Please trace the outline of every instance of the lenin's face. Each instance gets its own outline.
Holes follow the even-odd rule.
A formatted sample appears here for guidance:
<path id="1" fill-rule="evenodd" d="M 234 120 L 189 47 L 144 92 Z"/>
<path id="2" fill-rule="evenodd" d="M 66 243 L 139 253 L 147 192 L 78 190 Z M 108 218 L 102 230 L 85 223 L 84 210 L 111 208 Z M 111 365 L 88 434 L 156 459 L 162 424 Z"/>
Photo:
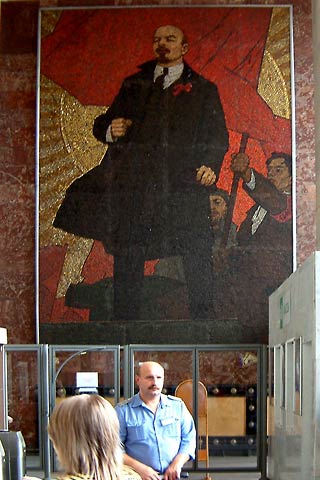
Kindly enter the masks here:
<path id="1" fill-rule="evenodd" d="M 154 35 L 153 46 L 155 57 L 158 63 L 162 66 L 168 67 L 171 66 L 176 65 L 182 62 L 183 57 L 188 50 L 188 44 L 185 42 L 183 32 L 178 28 L 174 26 L 166 25 L 168 26 L 162 26 L 157 29 Z"/>

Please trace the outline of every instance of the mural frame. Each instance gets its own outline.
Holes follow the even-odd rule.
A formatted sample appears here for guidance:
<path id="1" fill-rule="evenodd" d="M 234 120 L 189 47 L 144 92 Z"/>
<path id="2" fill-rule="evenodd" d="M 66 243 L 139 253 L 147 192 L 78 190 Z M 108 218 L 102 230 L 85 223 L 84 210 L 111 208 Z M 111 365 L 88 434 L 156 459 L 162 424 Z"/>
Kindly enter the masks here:
<path id="1" fill-rule="evenodd" d="M 136 17 L 151 19 L 159 14 L 158 24 L 170 24 L 176 12 L 183 18 L 182 24 L 189 25 L 193 15 L 213 17 L 220 12 L 224 21 L 229 16 L 241 14 L 245 25 L 247 15 L 256 15 L 257 22 L 269 13 L 268 26 L 259 56 L 249 49 L 251 57 L 248 64 L 248 50 L 238 66 L 241 74 L 236 79 L 251 88 L 257 78 L 251 72 L 261 60 L 258 83 L 254 86 L 268 108 L 256 112 L 248 102 L 245 89 L 232 90 L 232 78 L 219 83 L 219 75 L 211 79 L 209 45 L 216 45 L 216 29 L 210 44 L 199 44 L 199 38 L 209 36 L 204 22 L 202 31 L 198 23 L 190 34 L 188 61 L 192 67 L 218 86 L 223 107 L 231 102 L 241 128 L 239 134 L 231 124 L 233 120 L 227 120 L 229 146 L 219 177 L 218 188 L 232 196 L 233 185 L 230 170 L 231 155 L 241 150 L 243 135 L 248 125 L 249 139 L 246 145 L 248 156 L 258 155 L 254 167 L 266 176 L 265 160 L 275 151 L 290 152 L 292 161 L 291 247 L 291 272 L 296 268 L 295 234 L 295 150 L 294 77 L 292 19 L 292 6 L 199 6 L 79 7 L 40 8 L 39 17 L 38 55 L 36 193 L 37 197 L 36 278 L 36 340 L 45 343 L 96 344 L 98 337 L 102 343 L 205 343 L 267 343 L 267 318 L 265 312 L 263 330 L 255 324 L 256 312 L 262 307 L 258 301 L 251 318 L 246 318 L 245 305 L 235 319 L 233 310 L 228 310 L 234 298 L 239 299 L 239 293 L 230 299 L 223 288 L 214 292 L 218 313 L 214 318 L 204 318 L 199 329 L 199 320 L 187 316 L 185 284 L 181 280 L 181 260 L 155 262 L 151 260 L 145 264 L 145 275 L 150 283 L 144 316 L 134 321 L 116 321 L 111 317 L 104 318 L 101 308 L 92 307 L 91 301 L 103 292 L 104 299 L 103 308 L 110 308 L 112 291 L 109 287 L 113 269 L 112 260 L 97 241 L 64 232 L 54 227 L 52 223 L 70 185 L 100 162 L 106 149 L 92 137 L 91 130 L 95 117 L 105 111 L 109 104 L 104 99 L 97 101 L 95 81 L 87 84 L 79 70 L 82 60 L 75 65 L 72 75 L 68 73 L 77 38 L 81 38 L 81 33 L 89 31 L 96 42 L 98 29 L 86 27 L 86 20 L 108 14 L 112 18 L 126 19 L 125 25 L 131 25 L 133 32 L 137 32 Z M 254 202 L 237 184 L 238 194 L 230 220 L 239 229 Z M 274 61 L 274 70 L 269 66 L 263 74 L 282 77 L 273 89 L 265 88 L 267 76 L 261 81 L 262 63 L 268 58 Z M 269 137 L 256 140 L 258 134 L 255 123 L 262 111 L 266 113 L 262 120 L 270 121 L 270 128 L 265 128 Z M 124 77 L 136 71 L 123 59 L 120 63 L 117 84 L 119 89 Z M 286 15 L 286 51 L 282 50 L 283 39 L 279 33 L 280 15 Z M 259 285 L 260 273 L 248 280 L 247 292 L 252 284 Z M 91 58 L 85 42 L 80 47 L 87 62 Z M 224 73 L 227 67 L 221 60 L 213 66 Z M 279 31 L 270 42 L 272 19 L 276 17 L 274 31 Z M 84 104 L 81 89 L 91 95 L 91 100 Z M 118 47 L 127 43 L 122 40 L 123 30 L 115 40 Z M 107 53 L 100 45 L 94 55 L 98 58 Z M 273 112 L 280 94 L 282 112 Z M 280 131 L 283 136 L 274 151 L 271 144 L 279 136 Z M 229 272 L 220 285 L 227 287 L 230 276 Z M 151 33 L 155 22 L 154 18 L 146 25 Z M 199 55 L 191 46 L 194 41 L 198 41 Z M 162 284 L 156 274 L 160 277 L 170 278 L 167 284 Z M 160 290 L 162 295 L 158 303 L 153 300 Z M 73 14 L 79 23 L 68 23 Z M 102 85 L 102 73 L 98 73 L 98 85 Z M 234 101 L 235 93 L 246 101 Z M 147 48 L 143 58 L 148 59 L 151 51 Z M 142 51 L 142 38 L 135 38 Z M 110 22 L 107 32 L 115 33 Z M 62 53 L 56 58 L 57 44 Z M 58 73 L 51 67 L 59 64 Z M 89 286 L 95 285 L 94 294 Z M 158 318 L 158 313 L 164 304 L 163 310 Z M 65 306 L 67 294 L 69 305 Z M 268 83 L 275 82 L 275 76 Z"/>

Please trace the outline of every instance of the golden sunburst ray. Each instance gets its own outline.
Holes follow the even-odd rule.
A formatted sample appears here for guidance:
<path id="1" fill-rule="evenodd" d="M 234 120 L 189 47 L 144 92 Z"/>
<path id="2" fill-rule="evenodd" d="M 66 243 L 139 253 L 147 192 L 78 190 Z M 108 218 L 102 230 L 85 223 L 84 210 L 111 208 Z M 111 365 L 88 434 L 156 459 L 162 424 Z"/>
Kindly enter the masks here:
<path id="1" fill-rule="evenodd" d="M 93 241 L 72 235 L 53 227 L 53 221 L 67 189 L 73 181 L 100 163 L 107 147 L 96 140 L 92 133 L 92 125 L 95 117 L 106 110 L 106 107 L 88 106 L 83 106 L 79 101 L 53 82 L 42 75 L 41 83 L 39 154 L 39 243 L 41 248 L 53 245 L 68 246 L 57 292 L 57 297 L 63 297 L 70 283 L 82 281 L 81 272 L 85 261 L 92 247 Z"/>
<path id="2" fill-rule="evenodd" d="M 291 117 L 291 84 L 290 45 L 290 20 L 289 9 L 273 7 L 272 15 L 260 73 L 258 88 L 258 92 L 260 95 L 270 107 L 275 115 L 288 119 Z"/>

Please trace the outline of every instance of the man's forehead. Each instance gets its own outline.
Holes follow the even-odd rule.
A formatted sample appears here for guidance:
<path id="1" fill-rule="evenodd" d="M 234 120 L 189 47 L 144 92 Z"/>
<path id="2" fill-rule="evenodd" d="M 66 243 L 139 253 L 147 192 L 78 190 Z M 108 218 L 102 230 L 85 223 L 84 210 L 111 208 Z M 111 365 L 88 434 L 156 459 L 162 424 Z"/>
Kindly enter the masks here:
<path id="1" fill-rule="evenodd" d="M 172 25 L 163 25 L 165 26 L 161 26 L 156 30 L 154 35 L 155 37 L 160 36 L 168 36 L 183 37 L 183 33 L 179 28 Z"/>
<path id="2" fill-rule="evenodd" d="M 163 375 L 163 371 L 159 366 L 159 368 L 152 366 L 154 367 L 149 366 L 151 367 L 145 367 L 141 369 L 142 374 L 145 375 Z"/>
<path id="3" fill-rule="evenodd" d="M 141 375 L 147 376 L 150 375 L 163 375 L 163 370 L 161 366 L 155 363 L 150 363 L 146 362 L 148 363 L 143 363 L 140 367 L 140 371 Z"/>

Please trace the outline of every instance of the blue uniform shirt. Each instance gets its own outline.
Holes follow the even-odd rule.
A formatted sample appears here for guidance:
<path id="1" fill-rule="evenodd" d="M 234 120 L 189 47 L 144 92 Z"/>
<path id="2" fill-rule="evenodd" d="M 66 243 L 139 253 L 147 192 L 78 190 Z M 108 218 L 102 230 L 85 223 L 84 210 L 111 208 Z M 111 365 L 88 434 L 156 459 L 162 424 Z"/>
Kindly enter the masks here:
<path id="1" fill-rule="evenodd" d="M 119 404 L 115 407 L 120 423 L 120 436 L 125 448 L 125 452 L 130 456 L 139 461 L 151 467 L 159 473 L 163 473 L 178 453 L 184 453 L 194 460 L 195 454 L 196 436 L 194 422 L 192 417 L 182 400 L 177 397 L 161 394 L 160 402 L 155 415 L 140 398 L 138 393 L 130 399 Z"/>

